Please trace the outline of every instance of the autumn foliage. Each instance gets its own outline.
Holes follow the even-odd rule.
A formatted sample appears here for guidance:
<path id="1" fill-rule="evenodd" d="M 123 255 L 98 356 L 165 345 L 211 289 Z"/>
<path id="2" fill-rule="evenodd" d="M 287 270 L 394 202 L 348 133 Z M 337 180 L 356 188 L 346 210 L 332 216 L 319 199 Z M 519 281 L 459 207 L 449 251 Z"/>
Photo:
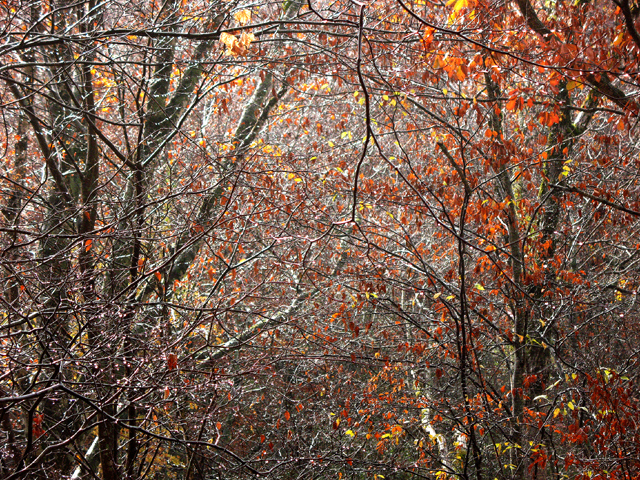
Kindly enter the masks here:
<path id="1" fill-rule="evenodd" d="M 0 477 L 10 479 L 66 478 L 135 479 L 345 478 L 514 479 L 634 479 L 640 477 L 640 313 L 636 294 L 640 281 L 640 158 L 639 135 L 640 5 L 626 0 L 582 0 L 321 1 L 55 1 L 1 3 L 0 90 L 2 105 L 0 200 Z"/>

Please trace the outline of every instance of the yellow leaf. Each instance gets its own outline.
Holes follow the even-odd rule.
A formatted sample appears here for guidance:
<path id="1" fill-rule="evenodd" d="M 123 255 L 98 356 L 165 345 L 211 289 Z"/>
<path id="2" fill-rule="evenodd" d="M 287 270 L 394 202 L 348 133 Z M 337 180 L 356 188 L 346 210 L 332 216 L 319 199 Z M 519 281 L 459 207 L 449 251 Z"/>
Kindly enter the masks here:
<path id="1" fill-rule="evenodd" d="M 454 6 L 453 5 L 454 12 L 457 12 L 466 7 L 470 5 L 468 0 L 451 0 L 446 4 L 449 5 L 453 4 Z"/>
<path id="2" fill-rule="evenodd" d="M 355 435 L 355 433 L 351 430 L 350 429 L 346 431 L 345 434 L 349 436 L 354 437 Z"/>
<path id="3" fill-rule="evenodd" d="M 234 14 L 234 18 L 243 26 L 250 22 L 251 18 L 251 14 L 250 10 L 246 9 L 244 9 L 239 11 Z"/>
<path id="4" fill-rule="evenodd" d="M 347 139 L 351 140 L 353 137 L 353 135 L 351 131 L 346 131 L 341 133 L 341 138 L 344 139 L 346 138 Z"/>

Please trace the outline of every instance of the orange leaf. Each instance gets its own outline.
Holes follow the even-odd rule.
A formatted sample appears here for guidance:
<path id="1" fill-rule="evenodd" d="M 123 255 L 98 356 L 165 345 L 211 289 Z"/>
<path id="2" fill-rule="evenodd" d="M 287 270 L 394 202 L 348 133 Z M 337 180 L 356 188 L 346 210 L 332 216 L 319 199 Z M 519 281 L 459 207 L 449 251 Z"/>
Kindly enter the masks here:
<path id="1" fill-rule="evenodd" d="M 162 281 L 162 276 L 160 272 L 158 271 L 156 271 L 155 274 L 155 276 L 159 282 Z"/>
<path id="2" fill-rule="evenodd" d="M 620 32 L 616 37 L 614 40 L 613 45 L 616 46 L 620 45 L 622 43 L 624 36 L 624 32 Z"/>
<path id="3" fill-rule="evenodd" d="M 559 117 L 556 113 L 552 112 L 550 112 L 548 118 L 547 126 L 551 127 L 552 126 L 555 124 L 560 122 L 560 118 Z"/>
<path id="4" fill-rule="evenodd" d="M 230 48 L 238 41 L 236 37 L 233 35 L 226 32 L 222 32 L 220 35 L 220 42 Z"/>
<path id="5" fill-rule="evenodd" d="M 290 414 L 287 410 L 284 414 L 285 419 L 288 421 L 290 418 Z"/>
<path id="6" fill-rule="evenodd" d="M 85 251 L 87 252 L 91 249 L 92 243 L 92 239 L 88 239 L 86 240 L 85 241 Z"/>
<path id="7" fill-rule="evenodd" d="M 251 33 L 248 34 L 243 32 L 240 38 L 240 44 L 246 49 L 248 48 L 250 44 L 254 41 L 256 37 Z"/>
<path id="8" fill-rule="evenodd" d="M 251 11 L 247 9 L 242 9 L 244 10 L 239 11 L 234 14 L 234 18 L 243 26 L 250 22 L 251 18 Z"/>

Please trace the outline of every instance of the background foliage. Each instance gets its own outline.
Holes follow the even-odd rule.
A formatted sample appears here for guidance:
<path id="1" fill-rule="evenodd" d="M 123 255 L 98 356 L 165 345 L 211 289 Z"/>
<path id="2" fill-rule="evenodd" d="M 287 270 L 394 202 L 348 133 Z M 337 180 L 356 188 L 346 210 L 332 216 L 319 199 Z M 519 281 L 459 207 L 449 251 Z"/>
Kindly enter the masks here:
<path id="1" fill-rule="evenodd" d="M 0 49 L 1 169 L 0 469 L 2 478 L 196 479 L 293 478 L 633 479 L 640 473 L 638 304 L 640 199 L 638 131 L 639 5 L 629 0 L 564 0 L 338 1 L 46 1 L 2 1 Z"/>

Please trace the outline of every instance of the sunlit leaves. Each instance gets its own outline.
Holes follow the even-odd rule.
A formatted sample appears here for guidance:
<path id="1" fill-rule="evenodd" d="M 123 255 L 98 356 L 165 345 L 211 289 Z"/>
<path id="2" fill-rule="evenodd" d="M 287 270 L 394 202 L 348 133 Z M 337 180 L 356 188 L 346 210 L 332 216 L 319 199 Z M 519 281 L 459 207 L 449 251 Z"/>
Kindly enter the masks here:
<path id="1" fill-rule="evenodd" d="M 457 12 L 471 5 L 472 5 L 472 0 L 449 0 L 446 5 L 453 5 L 453 8 L 454 12 Z"/>
<path id="2" fill-rule="evenodd" d="M 220 36 L 220 42 L 227 47 L 226 52 L 227 55 L 236 56 L 246 54 L 251 43 L 255 40 L 255 36 L 251 33 L 243 32 L 238 40 L 236 36 L 226 32 L 222 32 Z"/>
<path id="3" fill-rule="evenodd" d="M 367 3 L 359 57 L 353 4 L 314 13 L 306 3 L 294 22 L 283 22 L 277 5 L 256 3 L 246 8 L 226 3 L 221 28 L 205 30 L 199 7 L 180 3 L 168 42 L 158 36 L 166 25 L 154 25 L 148 37 L 133 23 L 113 51 L 91 44 L 102 57 L 89 64 L 99 117 L 88 116 L 87 96 L 77 96 L 64 117 L 46 109 L 58 97 L 57 74 L 44 55 L 35 51 L 39 84 L 17 99 L 8 91 L 7 163 L 11 161 L 13 144 L 30 135 L 14 137 L 21 97 L 31 99 L 47 130 L 56 131 L 55 118 L 67 118 L 51 142 L 63 178 L 85 175 L 86 138 L 96 124 L 103 182 L 92 194 L 101 224 L 49 258 L 49 263 L 71 251 L 96 261 L 100 274 L 83 273 L 74 258 L 59 301 L 36 305 L 57 287 L 31 259 L 42 262 L 45 242 L 71 238 L 86 201 L 50 216 L 52 175 L 33 175 L 25 189 L 23 217 L 2 235 L 34 229 L 29 238 L 5 238 L 6 286 L 21 285 L 5 316 L 33 323 L 35 335 L 8 327 L 7 342 L 37 346 L 21 367 L 38 358 L 41 327 L 68 317 L 74 328 L 60 327 L 64 348 L 54 344 L 46 353 L 71 351 L 75 357 L 58 362 L 71 370 L 75 359 L 113 358 L 102 383 L 86 384 L 86 398 L 112 399 L 115 409 L 136 397 L 140 426 L 172 439 L 177 431 L 190 451 L 170 457 L 165 443 L 158 456 L 206 469 L 219 468 L 214 445 L 250 461 L 225 464 L 224 476 L 238 476 L 249 465 L 288 478 L 291 458 L 314 459 L 328 478 L 339 478 L 346 464 L 357 477 L 381 477 L 378 470 L 413 472 L 418 476 L 474 476 L 473 455 L 465 450 L 472 432 L 485 478 L 503 477 L 515 465 L 558 468 L 553 475 L 577 475 L 597 469 L 587 456 L 617 463 L 615 448 L 634 455 L 634 383 L 615 375 L 622 363 L 634 379 L 636 305 L 636 222 L 610 205 L 637 205 L 637 123 L 614 103 L 616 89 L 635 93 L 637 64 L 631 39 L 608 3 L 535 6 L 557 39 L 534 34 L 517 7 L 453 0 L 445 4 L 406 3 L 415 17 L 394 2 Z M 245 151 L 232 138 L 245 110 L 250 121 L 261 119 Z M 108 318 L 114 322 L 103 342 L 90 347 L 82 328 Z M 159 167 L 138 177 L 141 154 L 154 150 Z M 156 61 L 173 41 L 175 62 L 159 67 Z M 68 45 L 78 66 L 87 54 L 76 40 Z M 175 136 L 153 146 L 155 124 Z M 197 81 L 184 99 L 172 97 L 190 77 Z M 24 84 L 28 66 L 6 72 Z M 149 100 L 163 84 L 154 71 L 166 72 L 167 89 Z M 75 80 L 83 77 L 70 62 L 64 74 Z M 220 42 L 204 54 L 204 44 L 220 32 Z M 19 177 L 7 167 L 7 193 Z M 157 107 L 157 120 L 145 126 L 146 112 Z M 103 288 L 110 278 L 123 278 L 120 288 Z M 260 25 L 260 44 L 249 31 L 252 22 Z M 530 441 L 514 442 L 516 424 Z M 184 101 L 183 115 L 163 120 Z M 40 157 L 28 169 L 39 173 L 44 163 Z M 122 147 L 122 157 L 110 150 L 107 140 Z M 555 454 L 537 441 L 543 437 L 555 446 Z M 103 345 L 114 346 L 110 355 L 93 351 Z M 610 90 L 593 94 L 594 81 Z M 68 348 L 67 332 L 81 340 Z M 97 390 L 111 384 L 111 398 Z M 364 134 L 374 141 L 362 152 Z M 297 462 L 297 477 L 309 476 Z M 188 441 L 209 438 L 211 446 Z M 55 424 L 45 415 L 43 429 Z"/>
<path id="4" fill-rule="evenodd" d="M 234 17 L 238 22 L 239 24 L 243 26 L 247 24 L 251 21 L 251 11 L 247 9 L 243 9 L 234 13 Z"/>

